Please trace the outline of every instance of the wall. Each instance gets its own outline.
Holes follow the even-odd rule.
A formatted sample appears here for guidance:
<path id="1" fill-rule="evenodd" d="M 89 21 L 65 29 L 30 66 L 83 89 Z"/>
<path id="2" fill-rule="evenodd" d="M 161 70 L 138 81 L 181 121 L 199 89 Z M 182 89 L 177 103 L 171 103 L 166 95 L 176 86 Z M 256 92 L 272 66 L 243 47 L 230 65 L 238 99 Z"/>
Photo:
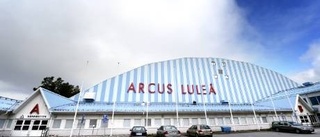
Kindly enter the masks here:
<path id="1" fill-rule="evenodd" d="M 139 124 L 144 124 L 144 120 L 146 116 L 145 114 L 132 114 L 128 115 L 115 115 L 113 127 L 111 120 L 112 118 L 110 114 L 109 119 L 108 127 L 105 128 L 101 127 L 102 115 L 85 115 L 85 124 L 80 131 L 79 127 L 73 130 L 73 135 L 105 135 L 116 134 L 130 134 L 130 128 L 135 125 L 135 119 L 140 119 L 141 123 Z M 270 128 L 270 123 L 275 120 L 276 120 L 274 114 L 263 114 L 257 115 L 259 124 L 255 124 L 254 114 L 235 114 L 234 117 L 239 119 L 239 123 L 234 125 L 229 122 L 225 122 L 230 118 L 230 114 L 209 114 L 208 119 L 215 122 L 209 122 L 209 126 L 211 127 L 214 132 L 221 132 L 221 126 L 231 126 L 233 131 L 249 130 L 253 130 L 266 129 Z M 168 114 L 164 115 L 158 114 L 151 114 L 147 117 L 151 120 L 151 126 L 147 126 L 148 134 L 155 134 L 157 129 L 162 125 L 166 125 L 164 121 L 165 118 L 170 118 L 170 125 L 176 125 L 176 114 Z M 193 124 L 193 120 L 196 119 L 198 123 L 202 123 L 204 118 L 204 114 L 196 114 L 198 115 L 190 114 L 179 114 L 179 118 L 180 124 L 177 128 L 184 134 L 188 128 Z M 61 122 L 61 126 L 57 129 L 51 128 L 49 134 L 52 135 L 61 135 L 66 136 L 70 135 L 70 129 L 64 129 L 65 123 L 66 122 Z M 53 119 L 62 119 L 62 121 L 65 121 L 65 119 L 73 119 L 73 115 L 58 115 Z M 89 125 L 90 119 L 97 119 L 97 128 L 90 128 Z M 124 119 L 130 119 L 130 124 L 124 127 Z M 222 125 L 218 122 L 218 118 L 222 118 L 224 124 Z M 157 124 L 155 119 L 161 119 L 161 123 Z M 184 119 L 187 119 L 188 121 L 187 125 L 184 125 Z M 262 117 L 266 118 L 267 122 L 262 122 Z M 285 114 L 288 118 L 291 117 L 291 113 Z M 246 122 L 244 123 L 240 118 L 245 118 Z M 249 123 L 250 119 L 251 119 L 253 123 Z M 80 120 L 80 117 L 76 118 Z"/>

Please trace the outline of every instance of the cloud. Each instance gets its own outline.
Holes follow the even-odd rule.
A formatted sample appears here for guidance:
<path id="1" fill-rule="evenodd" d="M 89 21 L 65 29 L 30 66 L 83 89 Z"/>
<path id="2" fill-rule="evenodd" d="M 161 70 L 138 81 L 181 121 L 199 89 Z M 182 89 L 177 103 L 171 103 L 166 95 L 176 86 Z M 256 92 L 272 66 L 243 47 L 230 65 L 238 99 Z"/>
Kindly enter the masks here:
<path id="1" fill-rule="evenodd" d="M 303 70 L 302 72 L 298 73 L 297 74 L 293 76 L 293 79 L 297 81 L 302 83 L 303 82 L 309 81 L 314 82 L 320 81 L 320 45 L 320 41 L 318 40 L 310 45 L 307 51 L 301 56 L 301 60 L 304 61 L 311 62 L 311 66 L 307 69 Z"/>
<path id="2" fill-rule="evenodd" d="M 261 46 L 252 40 L 255 36 L 254 30 L 246 22 L 241 11 L 232 0 L 211 1 L 171 0 L 162 0 L 156 1 L 142 0 L 132 1 L 128 0 L 106 1 L 47 1 L 30 0 L 26 1 L 10 1 L 0 2 L 0 16 L 1 24 L 0 31 L 1 47 L 0 54 L 2 67 L 0 73 L 0 80 L 13 87 L 4 91 L 15 92 L 17 88 L 31 94 L 33 87 L 38 86 L 44 77 L 49 76 L 61 77 L 72 84 L 79 85 L 83 82 L 86 89 L 103 80 L 148 63 L 184 57 L 219 57 L 254 62 L 254 59 L 261 57 L 262 50 Z M 0 86 L 0 92 L 5 90 Z M 86 67 L 86 61 L 90 62 Z"/>
<path id="3" fill-rule="evenodd" d="M 24 99 L 28 96 L 28 94 L 24 92 L 23 91 L 22 93 L 23 89 L 19 89 L 17 86 L 13 85 L 11 85 L 11 84 L 4 81 L 1 81 L 0 79 L 1 94 L 0 96 L 7 97 L 15 99 L 23 100 Z"/>

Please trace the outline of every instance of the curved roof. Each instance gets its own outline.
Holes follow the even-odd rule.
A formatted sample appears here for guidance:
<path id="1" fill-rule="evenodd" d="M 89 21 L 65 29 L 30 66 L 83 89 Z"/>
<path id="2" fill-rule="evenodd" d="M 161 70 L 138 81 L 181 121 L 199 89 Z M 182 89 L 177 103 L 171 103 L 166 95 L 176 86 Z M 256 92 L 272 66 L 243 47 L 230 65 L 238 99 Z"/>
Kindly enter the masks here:
<path id="1" fill-rule="evenodd" d="M 299 84 L 276 72 L 251 63 L 219 58 L 180 58 L 159 62 L 151 63 L 140 67 L 103 81 L 86 90 L 86 92 L 93 92 L 95 102 L 110 102 L 126 103 L 133 102 L 161 102 L 174 103 L 172 102 L 189 103 L 194 101 L 198 102 L 217 103 L 226 100 L 229 102 L 237 104 L 242 103 L 251 103 L 283 90 L 297 87 Z M 79 96 L 75 96 L 75 99 Z"/>

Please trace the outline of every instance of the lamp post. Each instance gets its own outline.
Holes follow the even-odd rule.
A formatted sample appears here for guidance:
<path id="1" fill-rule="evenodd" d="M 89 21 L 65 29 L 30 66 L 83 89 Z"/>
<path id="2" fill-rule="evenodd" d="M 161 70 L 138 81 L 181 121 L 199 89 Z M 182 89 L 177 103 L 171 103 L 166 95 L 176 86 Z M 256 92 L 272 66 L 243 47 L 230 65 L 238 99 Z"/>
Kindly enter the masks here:
<path id="1" fill-rule="evenodd" d="M 92 134 L 93 136 L 95 126 L 94 124 L 92 127 Z"/>
<path id="2" fill-rule="evenodd" d="M 143 111 L 143 116 L 145 112 L 146 114 L 144 122 L 144 124 L 147 128 L 148 124 L 148 102 L 142 102 L 141 104 L 143 107 L 146 106 L 145 109 L 147 109 Z"/>

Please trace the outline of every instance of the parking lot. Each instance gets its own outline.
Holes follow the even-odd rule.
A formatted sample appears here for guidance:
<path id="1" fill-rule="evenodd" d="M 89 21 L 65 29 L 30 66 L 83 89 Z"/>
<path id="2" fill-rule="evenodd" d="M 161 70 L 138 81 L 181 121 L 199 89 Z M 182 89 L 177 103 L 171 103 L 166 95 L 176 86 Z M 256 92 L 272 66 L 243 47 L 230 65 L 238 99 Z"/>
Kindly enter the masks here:
<path id="1" fill-rule="evenodd" d="M 300 134 L 292 133 L 283 132 L 267 131 L 256 131 L 240 132 L 222 133 L 214 133 L 213 137 L 319 137 L 320 135 L 320 128 L 316 128 L 314 133 L 310 134 L 306 134 L 304 133 Z M 121 135 L 113 135 L 112 137 L 127 137 L 130 135 L 128 134 L 125 134 Z M 85 136 L 88 137 L 110 137 L 109 135 L 104 136 L 102 135 L 93 135 L 91 136 Z M 155 137 L 155 135 L 148 135 L 148 137 Z M 183 137 L 188 137 L 186 136 L 180 136 Z"/>

